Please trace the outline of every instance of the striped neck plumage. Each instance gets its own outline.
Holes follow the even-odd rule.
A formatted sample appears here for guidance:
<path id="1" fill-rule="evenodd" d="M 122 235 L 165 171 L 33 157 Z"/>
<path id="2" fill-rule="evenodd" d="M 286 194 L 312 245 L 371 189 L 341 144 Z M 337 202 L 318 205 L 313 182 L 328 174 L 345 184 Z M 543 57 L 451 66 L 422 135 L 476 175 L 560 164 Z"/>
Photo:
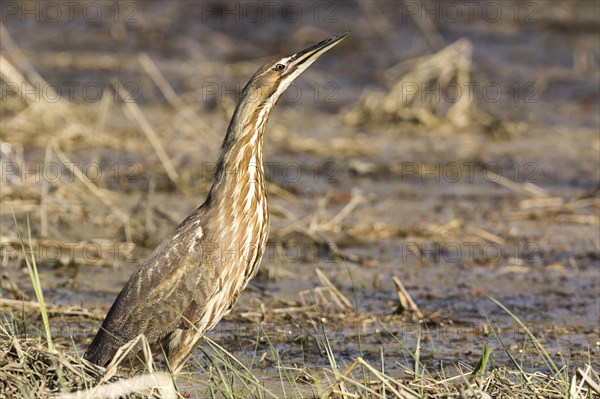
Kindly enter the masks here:
<path id="1" fill-rule="evenodd" d="M 216 169 L 213 184 L 208 198 L 216 199 L 217 196 L 227 200 L 237 190 L 248 184 L 253 185 L 258 183 L 258 192 L 262 193 L 264 188 L 263 149 L 263 136 L 267 121 L 274 102 L 265 100 L 257 104 L 248 96 L 245 89 L 233 115 L 233 116 L 221 148 L 221 152 Z"/>

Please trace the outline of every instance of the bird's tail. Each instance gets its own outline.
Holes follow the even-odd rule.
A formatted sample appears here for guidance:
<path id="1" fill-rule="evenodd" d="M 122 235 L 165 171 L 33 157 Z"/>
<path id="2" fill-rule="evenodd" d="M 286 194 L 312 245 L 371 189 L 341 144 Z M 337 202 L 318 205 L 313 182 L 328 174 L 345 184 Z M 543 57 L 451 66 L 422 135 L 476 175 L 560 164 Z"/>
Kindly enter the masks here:
<path id="1" fill-rule="evenodd" d="M 93 341 L 85 353 L 83 358 L 99 366 L 106 367 L 114 357 L 120 346 L 116 337 L 112 337 L 108 332 L 101 328 L 96 335 Z"/>

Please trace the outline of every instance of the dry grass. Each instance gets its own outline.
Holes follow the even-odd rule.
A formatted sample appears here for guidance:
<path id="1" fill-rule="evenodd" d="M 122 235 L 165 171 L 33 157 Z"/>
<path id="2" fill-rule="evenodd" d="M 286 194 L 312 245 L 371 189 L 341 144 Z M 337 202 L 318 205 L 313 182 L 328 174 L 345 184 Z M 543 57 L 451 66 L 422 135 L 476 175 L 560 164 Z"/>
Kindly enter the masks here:
<path id="1" fill-rule="evenodd" d="M 460 39 L 433 54 L 405 61 L 388 69 L 385 73 L 386 90 L 372 90 L 365 93 L 361 101 L 350 109 L 344 117 L 346 122 L 351 125 L 360 125 L 377 123 L 384 124 L 403 122 L 414 123 L 429 128 L 483 130 L 498 138 L 514 138 L 519 131 L 516 124 L 494 115 L 476 105 L 482 99 L 475 99 L 468 95 L 462 95 L 464 89 L 468 89 L 473 80 L 472 44 L 467 39 Z M 442 96 L 438 93 L 455 93 Z"/>
<path id="2" fill-rule="evenodd" d="M 203 356 L 190 362 L 199 370 L 190 374 L 186 371 L 176 379 L 181 391 L 175 393 L 172 379 L 167 372 L 155 373 L 148 346 L 144 344 L 147 364 L 134 372 L 131 368 L 117 369 L 125 358 L 120 354 L 106 370 L 90 364 L 79 357 L 71 345 L 59 344 L 51 351 L 38 334 L 26 338 L 13 327 L 15 319 L 5 318 L 0 324 L 0 351 L 2 358 L 0 365 L 0 394 L 9 397 L 50 397 L 59 394 L 61 398 L 122 397 L 150 397 L 163 398 L 186 397 L 227 397 L 279 398 L 286 392 L 294 397 L 337 398 L 524 398 L 564 398 L 581 399 L 597 397 L 600 393 L 598 372 L 588 366 L 571 371 L 559 364 L 553 374 L 528 370 L 515 361 L 513 368 L 493 365 L 493 356 L 484 348 L 480 362 L 470 367 L 460 362 L 453 371 L 431 372 L 419 361 L 419 349 L 415 352 L 406 351 L 414 360 L 415 367 L 411 369 L 399 362 L 394 370 L 386 370 L 380 362 L 368 361 L 359 355 L 350 361 L 337 358 L 336 349 L 330 345 L 326 335 L 312 336 L 323 347 L 330 365 L 316 368 L 308 365 L 288 364 L 281 356 L 275 344 L 268 343 L 269 349 L 259 360 L 238 359 L 221 346 L 207 338 L 202 348 Z M 262 382 L 260 364 L 267 355 L 280 371 L 279 377 L 271 377 L 269 383 Z M 538 346 L 540 361 L 548 356 L 543 347 Z M 303 309 L 294 312 L 294 318 L 303 319 Z M 137 343 L 131 343 L 122 353 L 127 353 Z M 276 313 L 268 312 L 268 318 L 277 318 Z M 381 348 L 381 357 L 385 356 L 386 349 Z M 397 346 L 404 345 L 398 339 Z"/>

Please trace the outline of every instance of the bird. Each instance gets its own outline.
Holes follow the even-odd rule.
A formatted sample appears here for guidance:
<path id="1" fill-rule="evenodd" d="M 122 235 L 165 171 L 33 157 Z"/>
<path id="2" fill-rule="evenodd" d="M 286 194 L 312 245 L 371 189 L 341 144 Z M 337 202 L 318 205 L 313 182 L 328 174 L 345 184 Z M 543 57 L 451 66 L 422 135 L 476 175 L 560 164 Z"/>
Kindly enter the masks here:
<path id="1" fill-rule="evenodd" d="M 142 334 L 151 346 L 160 348 L 165 358 L 168 368 L 175 374 L 180 371 L 204 334 L 215 326 L 232 309 L 241 293 L 257 272 L 265 247 L 269 231 L 269 217 L 263 163 L 263 137 L 270 112 L 282 94 L 316 59 L 336 45 L 350 33 L 344 32 L 333 36 L 299 52 L 272 60 L 259 68 L 242 90 L 222 144 L 211 187 L 204 202 L 179 224 L 135 271 L 118 295 L 83 358 L 104 368 L 113 360 L 119 348 Z"/>

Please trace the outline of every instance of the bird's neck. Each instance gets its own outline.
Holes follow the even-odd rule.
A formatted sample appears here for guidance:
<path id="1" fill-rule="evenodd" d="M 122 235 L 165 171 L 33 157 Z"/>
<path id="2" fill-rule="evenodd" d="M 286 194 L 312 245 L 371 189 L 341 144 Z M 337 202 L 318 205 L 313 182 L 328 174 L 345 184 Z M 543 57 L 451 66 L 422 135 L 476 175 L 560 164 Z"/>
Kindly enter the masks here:
<path id="1" fill-rule="evenodd" d="M 250 102 L 242 96 L 233 116 L 221 148 L 221 153 L 217 165 L 212 188 L 209 196 L 212 200 L 223 201 L 230 201 L 241 196 L 250 196 L 258 199 L 265 196 L 263 160 L 263 135 L 268 117 L 273 104 L 267 102 L 260 104 Z"/>

